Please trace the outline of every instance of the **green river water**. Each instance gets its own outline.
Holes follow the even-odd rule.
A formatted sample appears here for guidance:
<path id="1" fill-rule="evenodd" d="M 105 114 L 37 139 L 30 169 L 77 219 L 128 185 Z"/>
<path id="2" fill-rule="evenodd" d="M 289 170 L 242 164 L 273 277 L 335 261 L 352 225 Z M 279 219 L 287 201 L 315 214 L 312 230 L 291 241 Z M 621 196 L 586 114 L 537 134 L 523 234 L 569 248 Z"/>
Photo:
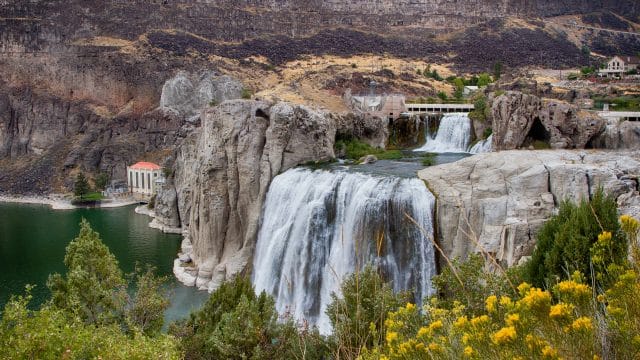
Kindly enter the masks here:
<path id="1" fill-rule="evenodd" d="M 167 291 L 172 303 L 164 315 L 166 321 L 187 317 L 191 311 L 198 308 L 206 299 L 208 294 L 191 287 L 183 286 L 174 279 L 172 272 L 172 265 L 180 246 L 181 236 L 166 234 L 148 227 L 149 217 L 135 213 L 132 206 L 117 208 L 62 210 L 54 210 L 44 205 L 35 205 L 0 203 L 0 309 L 2 309 L 12 294 L 23 294 L 26 283 L 36 285 L 32 292 L 34 306 L 39 305 L 51 295 L 45 285 L 49 274 L 65 270 L 63 262 L 66 245 L 78 235 L 80 218 L 86 218 L 95 230 L 99 232 L 103 241 L 118 260 L 121 268 L 126 273 L 132 273 L 136 263 L 156 266 L 158 274 L 168 276 Z"/>

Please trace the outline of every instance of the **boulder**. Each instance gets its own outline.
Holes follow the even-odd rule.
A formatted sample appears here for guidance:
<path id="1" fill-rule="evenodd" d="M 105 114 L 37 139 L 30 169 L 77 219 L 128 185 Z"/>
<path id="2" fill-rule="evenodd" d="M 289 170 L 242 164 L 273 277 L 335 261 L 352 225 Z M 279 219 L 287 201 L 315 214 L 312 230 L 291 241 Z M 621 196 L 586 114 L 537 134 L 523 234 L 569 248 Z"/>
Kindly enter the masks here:
<path id="1" fill-rule="evenodd" d="M 552 216 L 563 199 L 576 200 L 590 197 L 599 186 L 617 198 L 621 211 L 636 216 L 640 213 L 640 197 L 637 178 L 640 173 L 640 152 L 620 153 L 599 151 L 585 152 L 563 150 L 559 151 L 507 151 L 477 155 L 453 163 L 430 167 L 419 172 L 419 177 L 424 180 L 437 199 L 436 210 L 436 228 L 437 240 L 448 257 L 465 257 L 470 253 L 482 250 L 492 254 L 499 260 L 510 266 L 518 263 L 520 259 L 531 254 L 536 242 L 536 235 L 542 224 Z"/>

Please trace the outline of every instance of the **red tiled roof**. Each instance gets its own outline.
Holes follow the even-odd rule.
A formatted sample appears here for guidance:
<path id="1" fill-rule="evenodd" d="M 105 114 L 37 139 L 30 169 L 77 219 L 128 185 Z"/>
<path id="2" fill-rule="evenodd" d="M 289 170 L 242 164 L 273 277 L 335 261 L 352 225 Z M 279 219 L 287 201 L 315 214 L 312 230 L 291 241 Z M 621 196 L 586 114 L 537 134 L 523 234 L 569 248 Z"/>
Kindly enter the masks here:
<path id="1" fill-rule="evenodd" d="M 154 163 L 148 162 L 139 162 L 135 164 L 129 167 L 133 169 L 153 170 L 158 170 L 162 168 L 158 165 Z"/>

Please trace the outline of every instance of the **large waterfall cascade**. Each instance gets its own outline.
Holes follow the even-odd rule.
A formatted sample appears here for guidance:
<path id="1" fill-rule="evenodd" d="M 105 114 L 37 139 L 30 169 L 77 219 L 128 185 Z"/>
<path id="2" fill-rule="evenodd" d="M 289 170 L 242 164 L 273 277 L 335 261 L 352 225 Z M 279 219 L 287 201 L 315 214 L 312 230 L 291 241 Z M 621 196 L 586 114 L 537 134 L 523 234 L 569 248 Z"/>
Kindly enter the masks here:
<path id="1" fill-rule="evenodd" d="M 331 171 L 296 168 L 275 177 L 268 192 L 254 257 L 253 280 L 256 291 L 266 291 L 275 297 L 277 310 L 316 325 L 323 334 L 331 333 L 331 326 L 325 311 L 331 300 L 331 292 L 338 292 L 342 279 L 370 262 L 376 264 L 393 284 L 395 291 L 415 289 L 416 302 L 432 294 L 431 277 L 436 273 L 434 252 L 432 243 L 434 198 L 421 180 L 392 177 L 382 177 L 342 171 Z M 421 225 L 422 230 L 406 218 L 405 212 Z"/>

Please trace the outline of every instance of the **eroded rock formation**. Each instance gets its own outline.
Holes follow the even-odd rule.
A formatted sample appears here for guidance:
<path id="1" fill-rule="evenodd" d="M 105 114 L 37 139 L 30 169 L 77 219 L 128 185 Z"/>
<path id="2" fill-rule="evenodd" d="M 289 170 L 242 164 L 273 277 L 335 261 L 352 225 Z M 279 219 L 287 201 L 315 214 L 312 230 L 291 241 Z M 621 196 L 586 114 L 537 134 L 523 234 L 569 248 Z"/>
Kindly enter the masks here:
<path id="1" fill-rule="evenodd" d="M 178 258 L 174 269 L 178 278 L 188 284 L 212 290 L 224 280 L 245 270 L 253 254 L 264 199 L 273 178 L 285 170 L 307 162 L 326 161 L 334 158 L 334 142 L 338 131 L 376 146 L 383 147 L 386 136 L 386 122 L 381 119 L 347 113 L 338 115 L 283 102 L 274 103 L 250 100 L 226 101 L 202 114 L 202 126 L 183 141 L 173 160 L 174 173 L 156 199 L 156 225 L 161 228 L 182 226 L 186 236 L 183 246 L 183 253 L 193 260 L 193 266 L 180 266 Z"/>
<path id="2" fill-rule="evenodd" d="M 606 121 L 595 114 L 579 109 L 574 105 L 557 100 L 549 99 L 542 99 L 536 96 L 514 91 L 510 91 L 493 99 L 491 107 L 491 114 L 493 134 L 493 149 L 498 150 L 509 150 L 532 146 L 537 141 L 545 143 L 553 149 L 581 149 L 586 147 L 593 138 L 601 134 L 605 129 Z"/>
<path id="3" fill-rule="evenodd" d="M 479 251 L 478 245 L 508 265 L 516 264 L 524 256 L 530 255 L 535 245 L 537 231 L 565 198 L 575 200 L 591 196 L 600 185 L 606 192 L 615 196 L 622 212 L 640 216 L 640 196 L 638 192 L 638 179 L 640 175 L 640 152 L 625 153 L 598 151 L 578 151 L 558 150 L 553 151 L 507 151 L 477 155 L 457 162 L 428 168 L 419 172 L 419 177 L 424 180 L 437 199 L 436 210 L 437 238 L 448 257 L 464 257 L 471 252 Z"/>

